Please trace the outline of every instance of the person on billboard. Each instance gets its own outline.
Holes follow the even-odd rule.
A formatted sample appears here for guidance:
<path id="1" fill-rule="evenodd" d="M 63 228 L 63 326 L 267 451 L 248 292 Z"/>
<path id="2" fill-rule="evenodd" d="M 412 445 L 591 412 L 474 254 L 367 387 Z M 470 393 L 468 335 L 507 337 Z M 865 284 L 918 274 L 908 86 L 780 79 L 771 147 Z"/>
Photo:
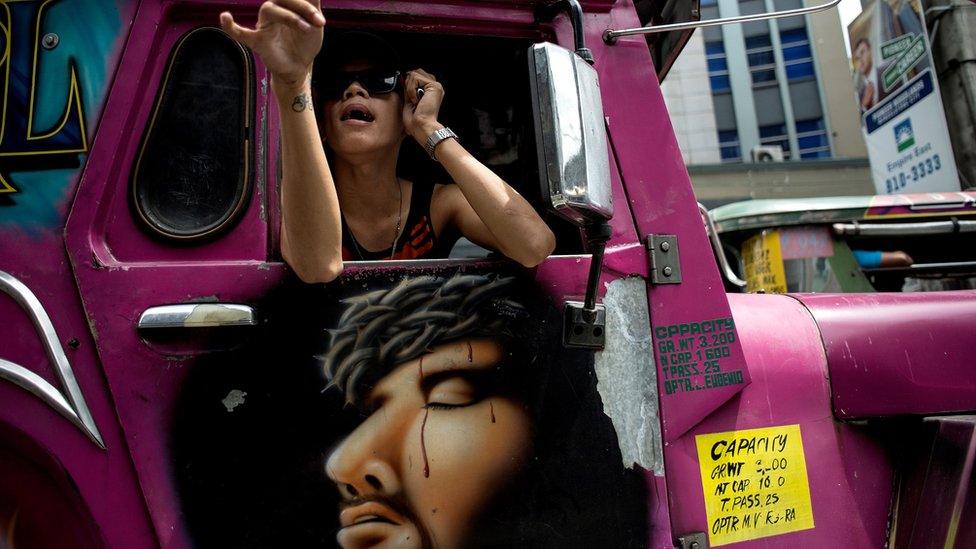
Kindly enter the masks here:
<path id="1" fill-rule="evenodd" d="M 323 362 L 330 389 L 341 391 L 348 405 L 360 410 L 360 422 L 328 455 L 325 471 L 341 493 L 338 540 L 341 547 L 494 547 L 637 546 L 647 539 L 641 474 L 623 468 L 612 425 L 603 413 L 586 352 L 560 349 L 557 316 L 541 311 L 537 290 L 520 287 L 514 277 L 471 274 L 449 278 L 425 277 L 409 278 L 388 290 L 373 291 L 351 299 L 338 322 Z"/>
<path id="2" fill-rule="evenodd" d="M 855 61 L 857 73 L 857 90 L 862 113 L 871 109 L 878 102 L 878 83 L 877 72 L 874 68 L 872 47 L 870 42 L 867 38 L 863 37 L 856 40 L 853 56 Z"/>
<path id="3" fill-rule="evenodd" d="M 254 50 L 271 73 L 272 91 L 278 100 L 282 158 L 281 194 L 282 212 L 281 247 L 283 257 L 305 282 L 327 282 L 339 276 L 344 260 L 445 258 L 460 235 L 509 257 L 527 267 L 543 261 L 555 247 L 555 236 L 531 205 L 512 187 L 473 156 L 459 142 L 457 136 L 437 119 L 445 91 L 433 75 L 421 69 L 402 72 L 395 49 L 375 34 L 348 31 L 331 36 L 322 49 L 325 20 L 317 4 L 306 0 L 271 0 L 261 5 L 255 29 L 238 25 L 228 11 L 220 14 L 221 27 L 232 37 Z M 409 181 L 397 176 L 397 160 L 401 145 L 407 137 L 415 139 L 435 161 L 440 163 L 456 184 L 442 185 Z M 313 85 L 313 64 L 322 69 Z"/>

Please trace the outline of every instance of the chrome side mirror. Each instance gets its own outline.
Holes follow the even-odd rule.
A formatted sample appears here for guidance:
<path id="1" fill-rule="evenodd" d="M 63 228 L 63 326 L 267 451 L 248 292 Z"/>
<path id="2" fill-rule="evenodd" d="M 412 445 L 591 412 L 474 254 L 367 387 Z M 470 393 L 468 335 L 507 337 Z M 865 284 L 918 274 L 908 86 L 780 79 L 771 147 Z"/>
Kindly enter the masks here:
<path id="1" fill-rule="evenodd" d="M 569 50 L 550 43 L 532 45 L 528 55 L 531 89 L 542 190 L 543 196 L 548 196 L 553 211 L 581 227 L 612 218 L 613 209 L 606 130 L 597 71 L 580 57 Z"/>

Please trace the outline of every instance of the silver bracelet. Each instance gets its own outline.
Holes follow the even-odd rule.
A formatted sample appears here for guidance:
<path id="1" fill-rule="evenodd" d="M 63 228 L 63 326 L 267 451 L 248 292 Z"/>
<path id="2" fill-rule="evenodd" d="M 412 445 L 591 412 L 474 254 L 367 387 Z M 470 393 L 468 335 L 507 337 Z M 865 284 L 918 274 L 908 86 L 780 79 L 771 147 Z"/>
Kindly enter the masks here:
<path id="1" fill-rule="evenodd" d="M 435 150 L 436 146 L 446 139 L 451 138 L 458 140 L 458 137 L 448 126 L 435 131 L 428 136 L 425 146 L 425 149 L 428 154 L 434 161 L 438 161 L 435 155 Z"/>

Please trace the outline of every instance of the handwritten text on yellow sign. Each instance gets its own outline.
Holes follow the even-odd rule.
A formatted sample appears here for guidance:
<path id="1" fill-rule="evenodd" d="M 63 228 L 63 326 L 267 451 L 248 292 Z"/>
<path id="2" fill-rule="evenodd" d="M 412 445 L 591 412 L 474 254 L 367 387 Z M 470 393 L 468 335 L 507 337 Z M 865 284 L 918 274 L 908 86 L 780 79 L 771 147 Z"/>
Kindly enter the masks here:
<path id="1" fill-rule="evenodd" d="M 695 436 L 708 522 L 710 546 L 716 546 L 814 528 L 814 524 L 804 452 L 799 425 L 790 425 L 701 435 Z"/>
<path id="2" fill-rule="evenodd" d="M 743 243 L 742 248 L 743 263 L 747 285 L 747 292 L 755 292 L 762 290 L 768 293 L 787 293 L 787 285 L 784 265 L 781 250 L 780 236 L 778 231 L 765 231 L 750 238 Z"/>

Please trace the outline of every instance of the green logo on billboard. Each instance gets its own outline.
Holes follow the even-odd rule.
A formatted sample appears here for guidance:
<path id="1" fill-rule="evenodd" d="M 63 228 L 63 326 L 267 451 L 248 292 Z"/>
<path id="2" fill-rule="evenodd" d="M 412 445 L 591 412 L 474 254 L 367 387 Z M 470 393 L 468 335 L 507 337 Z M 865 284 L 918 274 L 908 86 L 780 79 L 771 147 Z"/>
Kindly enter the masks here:
<path id="1" fill-rule="evenodd" d="M 894 127 L 894 131 L 898 152 L 902 152 L 915 144 L 914 134 L 910 118 L 908 118 Z"/>
<path id="2" fill-rule="evenodd" d="M 883 72 L 883 86 L 885 91 L 890 91 L 894 84 L 899 80 L 920 60 L 925 56 L 926 50 L 923 36 L 917 36 L 898 59 Z"/>
<path id="3" fill-rule="evenodd" d="M 900 55 L 909 48 L 916 35 L 913 33 L 908 33 L 910 34 L 902 35 L 881 45 L 881 52 L 882 58 L 886 61 Z"/>

